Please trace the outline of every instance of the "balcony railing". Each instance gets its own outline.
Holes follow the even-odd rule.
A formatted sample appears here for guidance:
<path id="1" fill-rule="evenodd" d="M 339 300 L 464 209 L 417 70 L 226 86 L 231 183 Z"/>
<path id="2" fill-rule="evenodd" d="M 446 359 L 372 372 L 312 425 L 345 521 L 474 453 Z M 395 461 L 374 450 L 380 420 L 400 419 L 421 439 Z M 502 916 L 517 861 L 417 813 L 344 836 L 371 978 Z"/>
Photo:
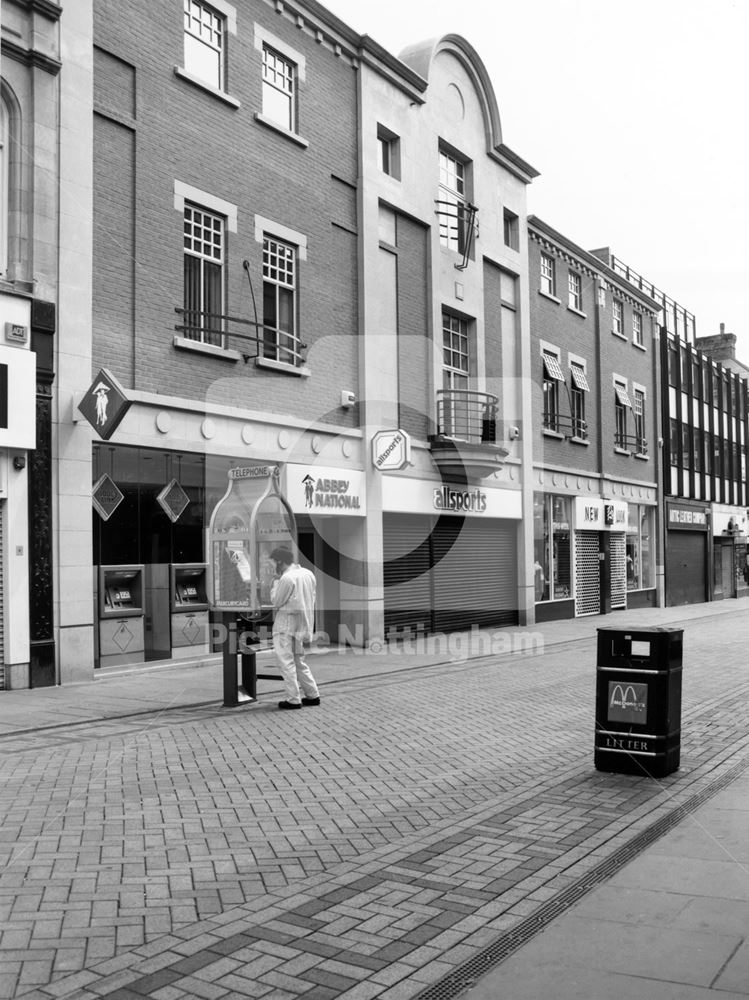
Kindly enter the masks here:
<path id="1" fill-rule="evenodd" d="M 173 328 L 186 340 L 226 349 L 233 349 L 242 353 L 245 361 L 259 357 L 301 367 L 305 360 L 306 345 L 301 343 L 293 334 L 256 322 L 238 317 L 176 308 L 175 312 L 181 319 Z"/>
<path id="2" fill-rule="evenodd" d="M 616 432 L 614 439 L 614 444 L 616 448 L 634 452 L 639 455 L 648 455 L 648 444 L 646 440 L 638 435 L 625 434 Z"/>
<path id="3" fill-rule="evenodd" d="M 492 394 L 467 390 L 437 390 L 437 414 L 438 436 L 464 441 L 471 444 L 486 444 L 493 445 L 497 443 L 498 417 L 498 397 Z"/>

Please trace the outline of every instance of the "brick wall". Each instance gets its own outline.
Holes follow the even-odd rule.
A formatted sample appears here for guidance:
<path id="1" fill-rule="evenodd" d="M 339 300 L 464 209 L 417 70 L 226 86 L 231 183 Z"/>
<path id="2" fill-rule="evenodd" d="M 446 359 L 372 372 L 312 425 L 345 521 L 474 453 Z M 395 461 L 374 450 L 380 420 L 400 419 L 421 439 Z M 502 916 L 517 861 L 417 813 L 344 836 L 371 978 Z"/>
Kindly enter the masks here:
<path id="1" fill-rule="evenodd" d="M 97 221 L 97 353 L 107 356 L 131 329 L 130 366 L 122 345 L 111 364 L 125 385 L 160 393 L 197 400 L 224 401 L 254 409 L 300 416 L 331 411 L 339 404 L 339 376 L 356 392 L 356 263 L 355 208 L 357 171 L 356 73 L 344 57 L 265 3 L 248 1 L 237 6 L 237 35 L 229 35 L 227 92 L 240 103 L 239 109 L 174 74 L 183 63 L 183 5 L 96 0 L 95 39 L 97 46 L 96 99 L 98 107 L 116 105 L 114 119 L 134 106 L 132 149 L 135 170 L 129 205 L 126 190 L 118 191 L 113 168 L 123 154 L 124 136 L 110 123 L 99 128 L 96 182 L 103 222 Z M 226 313 L 253 320 L 252 300 L 242 261 L 249 260 L 258 309 L 262 309 L 262 245 L 254 239 L 256 214 L 307 237 L 308 257 L 298 265 L 300 338 L 308 345 L 311 378 L 303 379 L 173 348 L 175 308 L 183 305 L 183 216 L 174 206 L 175 179 L 238 207 L 238 230 L 227 237 Z M 253 46 L 255 21 L 306 58 L 306 80 L 299 83 L 298 133 L 309 143 L 305 148 L 257 121 L 254 115 L 261 110 L 261 53 Z M 129 252 L 134 274 L 134 307 L 129 313 L 115 284 L 115 269 Z M 107 249 L 104 232 L 126 233 L 130 243 Z M 349 425 L 357 418 L 354 411 L 340 411 L 329 419 Z M 129 66 L 134 86 L 127 93 Z M 255 344 L 240 349 L 254 355 Z"/>

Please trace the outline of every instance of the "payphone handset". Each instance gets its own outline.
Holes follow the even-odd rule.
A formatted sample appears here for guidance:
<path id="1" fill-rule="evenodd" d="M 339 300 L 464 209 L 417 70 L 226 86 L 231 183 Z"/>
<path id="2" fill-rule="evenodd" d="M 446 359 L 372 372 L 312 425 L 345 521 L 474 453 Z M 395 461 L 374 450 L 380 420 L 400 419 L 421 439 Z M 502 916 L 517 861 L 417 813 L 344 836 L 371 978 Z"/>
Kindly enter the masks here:
<path id="1" fill-rule="evenodd" d="M 280 470 L 277 466 L 262 465 L 231 469 L 228 474 L 229 482 L 226 493 L 216 506 L 211 517 L 208 542 L 210 583 L 209 598 L 213 609 L 243 613 L 258 612 L 270 607 L 270 591 L 275 571 L 269 554 L 276 546 L 284 546 L 296 553 L 296 526 L 293 511 L 280 490 Z"/>

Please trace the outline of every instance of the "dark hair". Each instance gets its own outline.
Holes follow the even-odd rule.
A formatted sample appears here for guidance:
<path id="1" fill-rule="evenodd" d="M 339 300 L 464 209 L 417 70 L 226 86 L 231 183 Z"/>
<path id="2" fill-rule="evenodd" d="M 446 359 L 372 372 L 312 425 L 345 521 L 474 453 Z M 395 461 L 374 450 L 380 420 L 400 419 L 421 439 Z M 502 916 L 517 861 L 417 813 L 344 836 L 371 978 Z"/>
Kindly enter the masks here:
<path id="1" fill-rule="evenodd" d="M 274 561 L 289 565 L 292 565 L 294 561 L 292 552 L 288 549 L 284 547 L 277 547 L 272 550 L 269 557 Z"/>

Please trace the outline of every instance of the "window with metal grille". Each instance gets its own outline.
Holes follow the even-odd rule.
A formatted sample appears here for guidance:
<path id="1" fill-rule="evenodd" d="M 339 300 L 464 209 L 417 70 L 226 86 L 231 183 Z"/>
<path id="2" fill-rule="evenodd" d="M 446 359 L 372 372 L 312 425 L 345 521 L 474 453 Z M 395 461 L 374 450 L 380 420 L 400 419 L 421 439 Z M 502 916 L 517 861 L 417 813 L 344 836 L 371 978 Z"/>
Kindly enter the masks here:
<path id="1" fill-rule="evenodd" d="M 574 272 L 569 272 L 568 279 L 568 303 L 569 307 L 582 312 L 582 285 L 581 276 Z"/>
<path id="2" fill-rule="evenodd" d="M 297 281 L 296 277 L 297 247 L 266 234 L 263 241 L 263 357 L 292 365 L 301 365 L 301 346 L 297 328 Z"/>
<path id="3" fill-rule="evenodd" d="M 267 45 L 263 45 L 262 95 L 263 115 L 284 128 L 293 132 L 296 126 L 295 95 L 296 68 L 294 63 Z"/>
<path id="4" fill-rule="evenodd" d="M 185 338 L 223 347 L 223 283 L 225 228 L 225 219 L 196 205 L 186 204 L 184 210 L 184 286 Z"/>
<path id="5" fill-rule="evenodd" d="M 542 292 L 552 296 L 556 296 L 555 262 L 553 258 L 543 253 L 540 256 L 540 288 Z"/>
<path id="6" fill-rule="evenodd" d="M 443 310 L 442 318 L 443 340 L 443 390 L 452 391 L 453 395 L 448 392 L 443 398 L 444 411 L 442 415 L 443 431 L 447 436 L 458 437 L 468 437 L 470 429 L 470 415 L 467 395 L 460 395 L 468 391 L 470 370 L 470 346 L 468 321 Z"/>
<path id="7" fill-rule="evenodd" d="M 184 0 L 184 17 L 185 23 L 184 54 L 185 70 L 217 89 L 224 89 L 224 57 L 225 21 L 224 17 L 208 5 L 198 0 Z"/>
<path id="8" fill-rule="evenodd" d="M 466 173 L 466 164 L 455 156 L 441 150 L 439 154 L 439 191 L 437 204 L 441 245 L 462 254 L 466 252 L 469 216 L 467 202 Z"/>

